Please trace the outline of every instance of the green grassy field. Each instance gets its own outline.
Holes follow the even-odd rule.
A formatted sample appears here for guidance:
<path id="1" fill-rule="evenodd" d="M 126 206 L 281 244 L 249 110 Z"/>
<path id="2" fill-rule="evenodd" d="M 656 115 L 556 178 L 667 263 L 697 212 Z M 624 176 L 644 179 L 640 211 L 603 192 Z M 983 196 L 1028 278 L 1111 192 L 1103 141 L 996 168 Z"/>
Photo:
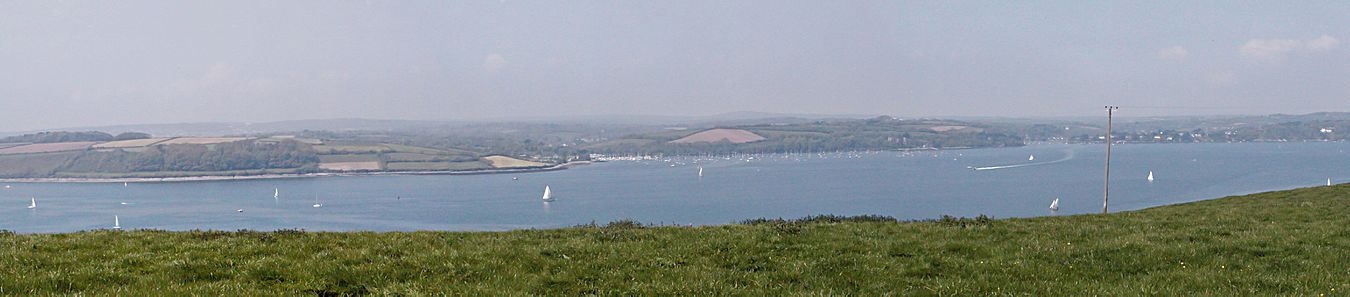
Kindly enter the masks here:
<path id="1" fill-rule="evenodd" d="M 58 178 L 81 178 L 104 179 L 129 178 L 161 178 L 194 177 L 229 176 L 247 176 L 277 174 L 296 174 L 305 172 L 306 168 L 281 168 L 277 169 L 238 170 L 222 171 L 208 171 L 204 172 L 184 171 L 165 171 L 143 172 L 117 173 L 68 172 L 58 172 L 51 176 Z"/>
<path id="2" fill-rule="evenodd" d="M 382 164 L 382 170 L 395 171 L 445 171 L 486 169 L 492 167 L 477 159 L 476 153 L 460 150 L 443 150 L 395 144 L 376 144 L 340 143 L 314 146 L 321 163 L 364 162 L 378 162 Z"/>
<path id="3" fill-rule="evenodd" d="M 948 219 L 924 222 L 896 222 L 882 218 L 821 218 L 805 221 L 767 221 L 711 227 L 643 227 L 621 222 L 598 227 L 502 232 L 433 232 L 383 233 L 95 231 L 70 234 L 0 234 L 0 295 L 19 295 L 84 293 L 92 295 L 210 295 L 375 294 L 534 295 L 1009 295 L 1202 295 L 1225 296 L 1272 295 L 1346 295 L 1350 282 L 1350 186 L 1311 188 L 1235 197 L 1114 214 L 1014 219 Z"/>
<path id="4" fill-rule="evenodd" d="M 359 162 L 381 162 L 380 158 L 378 154 L 369 153 L 365 154 L 348 154 L 326 155 L 319 155 L 318 157 L 321 163 Z"/>
<path id="5" fill-rule="evenodd" d="M 385 153 L 384 158 L 390 162 L 434 162 L 447 161 L 449 158 L 445 156 L 414 153 Z"/>
<path id="6" fill-rule="evenodd" d="M 435 171 L 458 170 L 476 170 L 493 168 L 484 162 L 476 161 L 469 161 L 467 162 L 389 162 L 385 164 L 386 170 L 393 171 Z"/>
<path id="7" fill-rule="evenodd" d="M 71 160 L 79 156 L 80 152 L 61 152 L 57 153 L 28 154 L 20 155 L 0 155 L 0 178 L 13 178 L 50 175 Z"/>
<path id="8" fill-rule="evenodd" d="M 344 154 L 369 154 L 389 152 L 393 152 L 393 150 L 385 146 L 376 144 L 343 145 L 330 144 L 326 144 L 322 145 L 316 145 L 312 147 L 317 153 L 322 155 L 335 154 L 339 155 Z"/>

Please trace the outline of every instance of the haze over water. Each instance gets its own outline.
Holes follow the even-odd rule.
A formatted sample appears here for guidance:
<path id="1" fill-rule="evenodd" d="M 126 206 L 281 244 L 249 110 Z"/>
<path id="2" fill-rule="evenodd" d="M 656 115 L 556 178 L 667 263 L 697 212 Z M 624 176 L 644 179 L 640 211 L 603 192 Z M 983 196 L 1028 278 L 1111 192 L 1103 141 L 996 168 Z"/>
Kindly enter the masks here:
<path id="1" fill-rule="evenodd" d="M 655 161 L 614 161 L 560 171 L 512 175 L 334 177 L 212 182 L 123 184 L 12 184 L 12 189 L 0 191 L 0 228 L 20 232 L 62 232 L 110 228 L 115 214 L 124 228 L 181 230 L 292 229 L 341 231 L 494 230 L 561 227 L 626 219 L 658 224 L 723 224 L 751 218 L 793 218 L 821 214 L 875 214 L 907 219 L 932 219 L 943 215 L 1017 217 L 1095 213 L 1101 209 L 1102 145 L 1035 145 L 1026 147 L 905 153 L 895 152 L 780 155 L 763 155 L 713 159 L 686 157 Z M 1117 146 L 1113 156 L 1111 210 L 1121 211 L 1270 190 L 1323 185 L 1328 177 L 1340 183 L 1350 181 L 1350 160 L 1345 142 L 1309 143 L 1161 144 Z M 546 204 L 539 199 L 546 184 L 552 188 L 557 201 Z M 1060 212 L 1049 212 L 1048 203 L 1060 197 Z M 26 209 L 30 197 L 37 197 L 38 209 Z M 1156 182 L 1145 181 L 1148 171 L 1154 171 Z M 280 189 L 280 199 L 272 199 L 273 189 Z M 316 195 L 323 207 L 312 208 Z M 705 177 L 698 177 L 698 166 L 704 167 Z M 979 167 L 1008 167 L 1000 169 L 972 170 Z"/>

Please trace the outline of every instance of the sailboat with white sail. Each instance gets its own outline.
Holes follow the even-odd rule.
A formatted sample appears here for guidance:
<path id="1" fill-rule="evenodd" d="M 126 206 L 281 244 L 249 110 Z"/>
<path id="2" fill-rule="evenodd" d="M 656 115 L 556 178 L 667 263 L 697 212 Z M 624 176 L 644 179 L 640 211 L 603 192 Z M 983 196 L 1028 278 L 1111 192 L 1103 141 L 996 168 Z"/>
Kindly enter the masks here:
<path id="1" fill-rule="evenodd" d="M 120 221 L 119 217 L 115 215 L 114 218 L 114 225 L 112 228 L 112 229 L 119 230 L 121 229 L 120 225 Z"/>
<path id="2" fill-rule="evenodd" d="M 553 196 L 552 198 L 551 190 L 549 186 L 546 186 L 542 197 L 542 201 L 549 202 L 553 201 Z"/>
<path id="3" fill-rule="evenodd" d="M 1148 182 L 1153 182 L 1154 180 L 1154 175 L 1152 171 L 1149 171 L 1149 173 L 1146 179 L 1147 179 Z"/>
<path id="4" fill-rule="evenodd" d="M 35 197 L 30 197 L 30 205 L 26 208 L 31 209 L 35 209 L 36 207 Z"/>
<path id="5" fill-rule="evenodd" d="M 279 198 L 279 188 L 275 188 L 277 189 L 274 189 L 274 200 L 280 199 Z"/>
<path id="6" fill-rule="evenodd" d="M 1059 198 L 1055 198 L 1051 203 L 1049 207 L 1050 210 L 1053 211 L 1058 211 L 1059 209 Z"/>
<path id="7" fill-rule="evenodd" d="M 1035 159 L 1034 155 L 1030 155 L 1028 159 L 1028 161 L 1034 161 Z"/>
<path id="8" fill-rule="evenodd" d="M 700 166 L 699 169 L 698 173 L 698 177 L 702 177 L 704 176 L 704 172 L 703 167 Z"/>
<path id="9" fill-rule="evenodd" d="M 322 205 L 319 201 L 319 197 L 318 194 L 315 194 L 315 202 L 312 207 L 314 208 L 318 208 L 322 207 Z"/>

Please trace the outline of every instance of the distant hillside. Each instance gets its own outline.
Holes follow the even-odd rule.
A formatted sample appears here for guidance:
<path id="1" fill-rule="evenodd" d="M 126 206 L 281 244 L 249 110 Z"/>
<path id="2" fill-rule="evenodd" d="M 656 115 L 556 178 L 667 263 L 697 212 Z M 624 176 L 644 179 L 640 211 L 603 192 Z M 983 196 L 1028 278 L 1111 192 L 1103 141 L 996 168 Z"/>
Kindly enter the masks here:
<path id="1" fill-rule="evenodd" d="M 52 143 L 65 142 L 88 141 L 107 141 L 114 140 L 114 136 L 110 134 L 102 132 L 63 132 L 44 132 L 0 138 L 0 143 Z"/>
<path id="2" fill-rule="evenodd" d="M 540 162 L 524 157 L 513 157 L 449 148 L 434 148 L 356 140 L 328 140 L 280 135 L 268 137 L 170 137 L 101 141 L 80 141 L 0 144 L 0 178 L 83 178 L 100 179 L 193 177 L 204 176 L 243 176 L 273 174 L 295 174 L 321 172 L 402 172 L 471 171 L 501 169 L 532 169 L 552 166 L 557 163 Z M 47 141 L 96 138 L 101 139 L 116 138 L 100 132 L 69 133 L 54 132 L 21 136 L 20 140 Z"/>
<path id="3" fill-rule="evenodd" d="M 639 154 L 706 154 L 807 152 L 861 150 L 883 150 L 921 148 L 997 147 L 1024 145 L 1021 138 L 997 127 L 967 122 L 931 119 L 909 120 L 886 117 L 879 117 L 865 120 L 839 120 L 792 124 L 783 123 L 728 126 L 702 131 L 672 130 L 632 135 L 583 146 L 594 153 L 616 155 Z"/>
<path id="4" fill-rule="evenodd" d="M 1172 143 L 1215 142 L 1292 141 L 1340 141 L 1350 137 L 1350 113 L 1327 112 L 1302 115 L 1226 116 L 1120 118 L 1116 120 L 1113 132 L 1113 139 L 1126 142 L 1168 142 Z M 1103 141 L 1102 137 L 1105 132 L 1105 119 L 1095 122 L 1069 121 L 993 120 L 987 123 L 1012 129 L 1030 140 L 1044 141 L 1093 142 Z"/>
<path id="5" fill-rule="evenodd" d="M 485 125 L 516 124 L 546 124 L 612 126 L 703 126 L 752 124 L 772 122 L 777 123 L 798 123 L 823 120 L 858 119 L 873 117 L 863 115 L 798 114 L 748 112 L 732 112 L 721 114 L 702 116 L 624 115 L 561 115 L 542 117 L 512 117 L 472 120 L 415 120 L 350 118 L 291 120 L 263 122 L 210 122 L 155 124 L 137 124 L 81 127 L 56 127 L 45 131 L 103 131 L 115 134 L 125 132 L 142 132 L 162 136 L 222 135 L 246 135 L 276 133 L 293 133 L 307 130 L 318 131 L 401 131 Z M 0 136 L 35 133 L 39 131 L 0 131 Z"/>
<path id="6" fill-rule="evenodd" d="M 733 144 L 741 144 L 765 140 L 766 138 L 752 132 L 740 129 L 711 129 L 696 133 L 668 142 L 672 144 L 688 144 L 725 142 Z"/>
<path id="7" fill-rule="evenodd" d="M 291 132 L 297 132 L 306 130 L 327 131 L 385 131 L 413 129 L 454 124 L 459 122 L 440 121 L 382 120 L 370 119 L 323 119 L 319 120 L 295 120 L 257 123 L 232 122 L 156 124 L 122 125 L 52 129 L 50 130 L 80 131 L 105 131 L 111 133 L 136 132 L 144 132 L 155 135 L 166 136 L 221 135 L 246 135 Z"/>

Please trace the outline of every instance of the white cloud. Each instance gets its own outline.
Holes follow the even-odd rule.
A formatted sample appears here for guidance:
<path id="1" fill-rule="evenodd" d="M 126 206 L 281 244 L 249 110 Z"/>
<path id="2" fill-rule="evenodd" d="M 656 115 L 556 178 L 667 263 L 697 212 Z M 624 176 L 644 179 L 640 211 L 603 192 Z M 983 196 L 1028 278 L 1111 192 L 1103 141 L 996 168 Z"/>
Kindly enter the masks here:
<path id="1" fill-rule="evenodd" d="M 1306 43 L 1308 50 L 1313 51 L 1323 51 L 1330 50 L 1334 48 L 1338 45 L 1339 41 L 1335 38 L 1327 35 L 1322 35 L 1321 37 L 1311 40 Z"/>
<path id="2" fill-rule="evenodd" d="M 1183 60 L 1190 54 L 1186 48 L 1179 46 L 1170 47 L 1161 49 L 1157 52 L 1157 56 L 1162 59 L 1167 60 Z"/>
<path id="3" fill-rule="evenodd" d="M 1251 39 L 1240 48 L 1241 53 L 1247 56 L 1261 58 L 1276 57 L 1281 56 L 1296 49 L 1302 45 L 1299 41 L 1290 39 Z"/>
<path id="4" fill-rule="evenodd" d="M 507 66 L 508 62 L 501 54 L 494 53 L 487 56 L 484 61 L 483 66 L 484 70 L 490 73 L 498 73 L 502 69 Z"/>
<path id="5" fill-rule="evenodd" d="M 1318 52 L 1327 51 L 1333 49 L 1338 45 L 1339 41 L 1335 38 L 1328 35 L 1323 35 L 1317 38 L 1305 41 L 1292 39 L 1251 39 L 1240 47 L 1242 55 L 1257 58 L 1280 58 L 1292 52 Z"/>

